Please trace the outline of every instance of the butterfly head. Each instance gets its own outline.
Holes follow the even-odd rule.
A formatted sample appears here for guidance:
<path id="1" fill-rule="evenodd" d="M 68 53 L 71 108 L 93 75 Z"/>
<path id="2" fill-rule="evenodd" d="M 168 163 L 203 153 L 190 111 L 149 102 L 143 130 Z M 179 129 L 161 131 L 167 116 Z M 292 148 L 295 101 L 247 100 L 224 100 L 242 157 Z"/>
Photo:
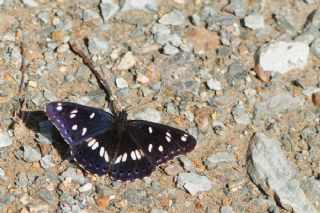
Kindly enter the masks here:
<path id="1" fill-rule="evenodd" d="M 116 122 L 115 123 L 117 131 L 120 133 L 124 130 L 126 129 L 127 123 L 127 111 L 125 110 L 121 110 L 123 111 L 120 111 L 116 118 Z"/>

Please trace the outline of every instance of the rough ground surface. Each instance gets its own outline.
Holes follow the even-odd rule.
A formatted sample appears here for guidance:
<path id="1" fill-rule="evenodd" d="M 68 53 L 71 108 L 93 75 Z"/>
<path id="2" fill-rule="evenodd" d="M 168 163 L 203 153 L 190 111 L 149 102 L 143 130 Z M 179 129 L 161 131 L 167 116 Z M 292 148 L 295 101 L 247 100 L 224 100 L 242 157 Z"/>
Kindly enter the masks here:
<path id="1" fill-rule="evenodd" d="M 320 87 L 320 41 L 320 16 L 319 1 L 303 0 L 274 1 L 244 0 L 217 1 L 203 0 L 127 0 L 119 1 L 24 0 L 20 1 L 0 0 L 0 206 L 1 212 L 150 212 L 156 213 L 173 212 L 291 212 L 320 212 Z M 100 177 L 88 174 L 75 164 L 70 155 L 68 146 L 47 119 L 43 111 L 46 103 L 57 100 L 67 100 L 107 110 L 108 104 L 92 73 L 69 48 L 68 41 L 75 41 L 104 72 L 119 102 L 128 110 L 129 116 L 152 120 L 187 130 L 197 138 L 198 146 L 191 153 L 159 167 L 150 177 L 129 184 L 110 180 L 108 176 Z M 20 94 L 21 64 L 25 60 L 25 77 Z M 18 117 L 22 102 L 23 118 Z M 155 101 L 151 101 L 154 96 L 160 97 Z M 25 51 L 21 53 L 22 42 Z"/>

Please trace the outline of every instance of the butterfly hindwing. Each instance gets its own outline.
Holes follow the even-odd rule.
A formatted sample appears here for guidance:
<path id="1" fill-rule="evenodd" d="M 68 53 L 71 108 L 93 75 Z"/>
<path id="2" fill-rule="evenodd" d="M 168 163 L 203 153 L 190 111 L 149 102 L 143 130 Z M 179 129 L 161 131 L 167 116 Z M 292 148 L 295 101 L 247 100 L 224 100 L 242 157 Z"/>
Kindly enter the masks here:
<path id="1" fill-rule="evenodd" d="M 78 144 L 87 139 L 105 131 L 111 127 L 115 118 L 110 114 L 102 110 L 96 108 L 85 106 L 79 104 L 67 102 L 50 102 L 46 107 L 46 113 L 50 121 L 54 124 L 61 134 L 66 141 L 71 145 Z"/>
<path id="2" fill-rule="evenodd" d="M 140 120 L 133 120 L 128 122 L 128 130 L 130 134 L 131 140 L 144 152 L 147 159 L 154 165 L 159 165 L 168 161 L 172 159 L 177 156 L 184 154 L 193 150 L 197 143 L 194 137 L 186 132 L 176 128 L 156 123 Z"/>

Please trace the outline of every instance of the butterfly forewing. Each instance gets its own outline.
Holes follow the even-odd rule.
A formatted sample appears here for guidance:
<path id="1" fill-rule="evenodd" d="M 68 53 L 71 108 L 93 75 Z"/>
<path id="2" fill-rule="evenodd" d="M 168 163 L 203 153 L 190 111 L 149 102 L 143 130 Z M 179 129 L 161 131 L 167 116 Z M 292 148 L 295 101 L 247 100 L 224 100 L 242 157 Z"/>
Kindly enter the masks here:
<path id="1" fill-rule="evenodd" d="M 128 131 L 130 134 L 131 139 L 143 151 L 147 159 L 154 165 L 159 165 L 168 161 L 172 159 L 177 156 L 184 154 L 193 150 L 196 145 L 196 141 L 194 137 L 186 132 L 179 129 L 175 128 L 169 126 L 151 122 L 140 120 L 134 120 L 128 122 Z"/>
<path id="2" fill-rule="evenodd" d="M 79 144 L 83 141 L 98 134 L 102 133 L 111 128 L 114 120 L 114 117 L 110 114 L 102 110 L 96 108 L 85 106 L 79 104 L 67 102 L 50 102 L 46 107 L 46 113 L 50 121 L 54 124 L 61 134 L 66 141 L 71 145 L 75 144 Z"/>

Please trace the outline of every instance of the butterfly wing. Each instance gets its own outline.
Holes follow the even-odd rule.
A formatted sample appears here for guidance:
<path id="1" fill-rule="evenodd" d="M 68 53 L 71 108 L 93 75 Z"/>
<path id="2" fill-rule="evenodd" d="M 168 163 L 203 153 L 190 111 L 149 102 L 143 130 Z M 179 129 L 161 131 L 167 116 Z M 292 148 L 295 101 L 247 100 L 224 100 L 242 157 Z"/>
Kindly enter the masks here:
<path id="1" fill-rule="evenodd" d="M 111 128 L 114 121 L 114 117 L 111 114 L 99 109 L 91 107 L 85 106 L 79 104 L 67 102 L 50 102 L 46 107 L 46 114 L 50 121 L 54 124 L 61 134 L 65 141 L 71 145 L 81 144 L 80 143 Z"/>
<path id="2" fill-rule="evenodd" d="M 188 133 L 182 130 L 176 128 L 161 124 L 145 121 L 137 120 L 133 120 L 128 122 L 128 129 L 133 140 L 145 153 L 145 154 L 150 160 L 154 165 L 159 165 L 164 163 L 172 159 L 177 156 L 185 154 L 193 150 L 197 143 L 196 139 Z"/>
<path id="3" fill-rule="evenodd" d="M 196 145 L 196 141 L 194 137 L 186 132 L 169 126 L 146 121 L 140 120 L 128 121 L 127 129 L 123 134 L 118 151 L 115 163 L 110 174 L 114 179 L 129 180 L 140 179 L 151 174 L 155 167 L 172 159 L 177 156 L 185 154 L 193 150 Z"/>

